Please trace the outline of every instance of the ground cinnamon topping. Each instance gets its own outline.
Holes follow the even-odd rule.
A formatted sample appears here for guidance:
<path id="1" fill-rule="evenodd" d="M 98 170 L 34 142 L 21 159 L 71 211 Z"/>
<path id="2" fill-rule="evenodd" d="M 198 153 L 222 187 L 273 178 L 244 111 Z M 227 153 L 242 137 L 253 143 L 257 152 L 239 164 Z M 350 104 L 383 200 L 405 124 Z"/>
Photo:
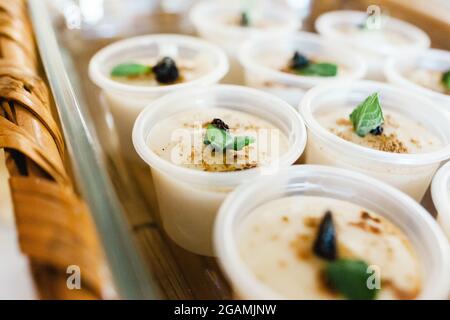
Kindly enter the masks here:
<path id="1" fill-rule="evenodd" d="M 393 133 L 389 134 L 384 134 L 379 135 L 373 135 L 369 134 L 363 138 L 367 144 L 367 145 L 376 150 L 394 153 L 408 153 L 408 150 L 404 143 L 398 139 L 397 135 Z M 338 132 L 337 136 L 347 141 L 354 142 L 354 133 L 350 131 Z"/>

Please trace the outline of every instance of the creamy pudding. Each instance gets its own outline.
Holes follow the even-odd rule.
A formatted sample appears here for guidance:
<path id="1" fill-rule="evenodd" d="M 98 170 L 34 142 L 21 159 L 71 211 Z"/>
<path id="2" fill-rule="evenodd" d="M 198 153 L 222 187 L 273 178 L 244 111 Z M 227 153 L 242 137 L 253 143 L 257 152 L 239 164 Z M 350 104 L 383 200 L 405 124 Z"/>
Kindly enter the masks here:
<path id="1" fill-rule="evenodd" d="M 431 98 L 440 106 L 444 109 L 450 112 L 450 52 L 444 50 L 428 49 L 417 55 L 409 55 L 402 57 L 391 57 L 387 62 L 384 68 L 385 75 L 389 82 L 406 88 Z"/>
<path id="2" fill-rule="evenodd" d="M 228 69 L 228 64 L 226 56 L 219 48 L 202 40 L 186 36 L 165 34 L 157 35 L 141 36 L 116 42 L 100 50 L 91 60 L 89 67 L 90 79 L 103 89 L 102 93 L 110 109 L 117 129 L 124 156 L 133 160 L 138 159 L 131 145 L 131 132 L 133 124 L 138 114 L 149 103 L 167 93 L 200 85 L 208 85 L 219 81 L 226 73 Z"/>
<path id="3" fill-rule="evenodd" d="M 328 260 L 316 254 L 314 247 L 320 224 L 326 212 L 331 213 L 334 226 L 337 257 L 332 260 L 364 261 L 367 265 L 376 266 L 380 272 L 378 276 L 379 288 L 367 289 L 369 294 L 378 299 L 414 299 L 420 292 L 422 285 L 422 278 L 419 260 L 409 240 L 401 230 L 385 218 L 362 207 L 349 202 L 325 197 L 301 196 L 294 196 L 273 200 L 253 210 L 242 222 L 237 231 L 237 242 L 242 259 L 261 282 L 288 299 L 340 299 L 345 297 L 340 291 L 330 285 L 327 276 Z M 379 292 L 370 293 L 371 289 Z"/>
<path id="4" fill-rule="evenodd" d="M 346 84 L 336 84 L 313 89 L 305 95 L 300 107 L 300 111 L 306 121 L 309 131 L 305 160 L 308 164 L 321 164 L 354 169 L 385 181 L 407 193 L 420 202 L 440 162 L 450 157 L 448 116 L 429 100 L 394 87 L 374 82 L 357 82 Z"/>
<path id="5" fill-rule="evenodd" d="M 302 152 L 306 139 L 303 123 L 295 111 L 282 101 L 269 95 L 250 89 L 231 86 L 214 87 L 181 92 L 156 101 L 141 114 L 136 122 L 133 135 L 134 144 L 138 153 L 151 167 L 161 216 L 165 231 L 176 243 L 186 249 L 199 254 L 212 255 L 211 239 L 212 225 L 218 208 L 225 197 L 236 185 L 254 176 L 289 165 L 296 161 Z"/>
<path id="6" fill-rule="evenodd" d="M 245 71 L 245 77 L 246 85 L 267 91 L 280 97 L 292 105 L 297 106 L 304 93 L 313 86 L 338 79 L 358 79 L 364 77 L 366 70 L 366 64 L 360 56 L 344 48 L 328 44 L 322 37 L 310 33 L 300 32 L 295 34 L 275 37 L 262 37 L 247 42 L 240 51 L 240 61 Z"/>
<path id="7" fill-rule="evenodd" d="M 378 7 L 370 6 L 368 9 L 368 13 L 360 11 L 334 11 L 323 14 L 316 20 L 315 27 L 318 32 L 332 41 L 338 41 L 347 45 L 360 53 L 366 60 L 368 64 L 368 78 L 376 80 L 384 80 L 382 69 L 386 58 L 391 55 L 406 56 L 411 56 L 430 46 L 430 40 L 427 34 L 423 31 L 415 26 L 400 20 L 390 17 L 384 15 L 380 12 Z"/>
<path id="8" fill-rule="evenodd" d="M 252 6 L 245 6 L 245 2 L 229 0 L 231 1 L 201 1 L 193 7 L 190 13 L 190 18 L 195 27 L 198 34 L 202 37 L 221 46 L 227 52 L 230 62 L 230 71 L 223 81 L 233 84 L 244 84 L 242 68 L 238 61 L 237 56 L 240 47 L 244 42 L 257 36 L 266 35 L 282 36 L 284 34 L 292 32 L 299 28 L 299 24 L 296 15 L 287 8 L 271 1 L 252 1 Z"/>
<path id="9" fill-rule="evenodd" d="M 260 118 L 247 113 L 222 108 L 206 109 L 199 108 L 178 114 L 159 123 L 150 131 L 148 138 L 148 146 L 159 156 L 165 160 L 183 167 L 209 172 L 227 172 L 243 170 L 268 165 L 274 162 L 288 150 L 288 138 L 274 125 Z M 204 139 L 208 127 L 215 119 L 219 119 L 228 126 L 228 130 L 233 136 L 250 137 L 255 141 L 239 150 L 228 149 L 224 152 L 218 152 L 209 144 L 205 144 Z"/>
<path id="10" fill-rule="evenodd" d="M 380 151 L 395 153 L 406 153 L 413 154 L 431 152 L 443 147 L 443 145 L 439 138 L 435 135 L 421 123 L 405 116 L 403 114 L 390 110 L 383 112 L 384 116 L 383 133 L 379 135 L 369 134 L 363 137 L 359 136 L 355 131 L 349 116 L 354 108 L 348 107 L 333 106 L 322 112 L 316 113 L 316 118 L 320 125 L 339 137 L 345 140 L 358 145 Z"/>
<path id="11" fill-rule="evenodd" d="M 354 171 L 332 167 L 312 165 L 294 165 L 269 176 L 256 178 L 240 186 L 226 198 L 220 209 L 215 223 L 214 242 L 220 265 L 231 284 L 236 298 L 243 299 L 446 299 L 450 288 L 450 253 L 447 239 L 431 215 L 415 201 L 400 191 L 378 180 Z"/>

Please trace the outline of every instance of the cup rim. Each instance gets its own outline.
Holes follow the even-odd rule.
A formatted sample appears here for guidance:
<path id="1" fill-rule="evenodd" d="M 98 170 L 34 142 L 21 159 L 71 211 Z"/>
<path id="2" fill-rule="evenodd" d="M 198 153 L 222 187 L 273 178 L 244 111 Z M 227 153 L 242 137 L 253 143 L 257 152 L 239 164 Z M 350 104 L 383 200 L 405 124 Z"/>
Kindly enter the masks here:
<path id="1" fill-rule="evenodd" d="M 229 7 L 233 8 L 237 5 L 232 3 L 230 4 L 222 2 L 216 2 L 203 0 L 194 5 L 189 12 L 189 18 L 196 27 L 208 28 L 210 30 L 218 30 L 230 34 L 243 33 L 250 34 L 262 31 L 262 29 L 252 26 L 245 27 L 229 25 L 224 25 L 216 23 L 213 19 L 204 19 L 203 11 L 216 7 L 220 8 L 223 7 Z M 270 10 L 272 12 L 276 11 L 290 17 L 289 22 L 284 25 L 271 28 L 274 30 L 266 29 L 268 30 L 263 29 L 265 33 L 278 32 L 285 30 L 295 30 L 299 28 L 300 24 L 293 13 L 286 8 L 276 3 L 271 3 Z"/>
<path id="2" fill-rule="evenodd" d="M 397 56 L 390 56 L 386 62 L 383 69 L 385 75 L 388 80 L 394 83 L 397 83 L 409 88 L 416 90 L 421 93 L 425 94 L 436 99 L 439 99 L 450 103 L 450 96 L 447 95 L 422 86 L 410 80 L 406 77 L 400 72 L 398 70 L 396 66 L 398 62 L 406 58 Z M 431 57 L 432 60 L 434 56 L 435 57 L 446 57 L 450 62 L 450 52 L 448 51 L 437 49 L 426 49 L 418 55 L 420 56 Z"/>
<path id="3" fill-rule="evenodd" d="M 253 274 L 240 257 L 234 235 L 233 220 L 243 202 L 253 194 L 255 188 L 263 184 L 270 188 L 271 181 L 270 176 L 261 176 L 239 186 L 229 194 L 219 209 L 214 227 L 214 248 L 219 261 L 219 265 L 235 288 L 238 287 L 238 292 L 254 299 L 284 299 L 281 295 L 260 282 Z M 435 248 L 439 249 L 444 265 L 441 269 L 450 268 L 450 253 L 448 249 L 448 241 L 430 214 L 419 204 L 409 196 L 397 189 L 379 180 L 351 170 L 319 165 L 295 165 L 283 169 L 276 174 L 280 176 L 285 175 L 291 177 L 314 174 L 331 175 L 342 177 L 348 181 L 359 181 L 373 185 L 374 189 L 380 190 L 385 196 L 397 199 L 407 205 L 411 210 L 409 214 L 414 214 L 416 219 L 422 219 L 422 225 L 428 228 L 430 234 L 435 240 L 436 244 Z M 450 274 L 446 274 L 447 279 L 442 279 L 431 287 L 438 292 L 430 297 L 424 296 L 422 291 L 417 299 L 443 299 L 447 297 L 450 284 Z"/>
<path id="4" fill-rule="evenodd" d="M 270 43 L 271 40 L 278 41 L 282 40 L 283 41 L 291 40 L 298 42 L 307 42 L 326 45 L 332 48 L 335 53 L 351 57 L 356 66 L 350 76 L 345 79 L 356 79 L 363 78 L 367 71 L 367 63 L 360 55 L 333 43 L 329 43 L 320 35 L 308 32 L 302 31 L 282 36 L 264 36 L 256 37 L 245 42 L 240 49 L 238 57 L 241 64 L 244 68 L 262 71 L 274 78 L 287 80 L 292 83 L 312 85 L 316 85 L 338 79 L 343 79 L 339 77 L 325 78 L 313 77 L 289 74 L 284 72 L 267 67 L 256 62 L 250 58 L 252 47 L 264 41 Z"/>
<path id="5" fill-rule="evenodd" d="M 382 44 L 378 43 L 374 45 L 359 42 L 354 44 L 382 54 L 395 54 L 401 52 L 410 53 L 411 48 L 424 49 L 430 47 L 431 41 L 427 33 L 416 26 L 406 21 L 389 16 L 387 16 L 388 22 L 390 26 L 409 36 L 412 40 L 410 44 L 401 46 L 395 46 L 387 44 Z M 315 20 L 315 29 L 321 34 L 327 37 L 338 37 L 342 38 L 343 35 L 333 27 L 334 21 L 349 21 L 357 19 L 361 20 L 366 16 L 366 12 L 355 10 L 334 10 L 322 14 Z"/>
<path id="6" fill-rule="evenodd" d="M 98 86 L 105 90 L 109 90 L 126 94 L 144 95 L 158 93 L 163 94 L 175 90 L 206 84 L 217 82 L 226 75 L 229 69 L 229 63 L 225 52 L 216 45 L 204 40 L 195 37 L 176 34 L 152 34 L 150 35 L 143 35 L 125 39 L 114 42 L 100 49 L 91 59 L 89 63 L 89 75 L 92 81 Z M 179 45 L 185 46 L 199 50 L 209 51 L 211 55 L 216 57 L 218 62 L 211 71 L 191 81 L 187 82 L 162 86 L 139 86 L 118 82 L 105 75 L 100 69 L 101 64 L 108 60 L 109 57 L 131 47 L 149 43 L 156 43 L 169 40 Z"/>
<path id="7" fill-rule="evenodd" d="M 330 90 L 341 88 L 344 90 L 350 88 L 362 88 L 371 86 L 375 86 L 382 90 L 397 92 L 397 95 L 410 96 L 413 101 L 420 101 L 424 108 L 444 118 L 450 119 L 449 115 L 434 104 L 432 100 L 405 89 L 389 84 L 367 80 L 357 80 L 355 81 L 336 81 L 314 87 L 305 94 L 300 102 L 298 109 L 303 118 L 308 129 L 324 141 L 346 149 L 361 158 L 387 163 L 399 165 L 424 165 L 433 164 L 450 158 L 450 136 L 449 134 L 447 144 L 435 151 L 423 153 L 407 154 L 394 153 L 376 150 L 353 143 L 340 138 L 323 127 L 315 118 L 311 109 L 311 106 L 315 98 L 321 96 L 325 93 Z"/>
<path id="8" fill-rule="evenodd" d="M 450 161 L 449 161 L 439 169 L 436 173 L 433 179 L 431 186 L 431 193 L 434 204 L 438 212 L 437 220 L 441 225 L 444 231 L 449 239 L 450 241 L 450 197 L 449 193 L 450 177 Z"/>
<path id="9" fill-rule="evenodd" d="M 295 119 L 299 127 L 294 129 L 296 139 L 287 152 L 280 157 L 278 162 L 280 167 L 288 166 L 295 162 L 303 152 L 306 145 L 307 133 L 303 120 L 299 114 L 286 102 L 270 94 L 251 88 L 240 86 L 219 84 L 221 85 L 212 85 L 174 92 L 166 95 L 149 104 L 138 116 L 133 127 L 132 138 L 135 149 L 139 156 L 153 169 L 163 172 L 170 172 L 170 176 L 175 176 L 181 180 L 191 182 L 196 180 L 198 184 L 207 183 L 213 183 L 219 186 L 223 186 L 234 187 L 243 181 L 251 178 L 260 174 L 267 167 L 258 167 L 245 170 L 229 172 L 208 172 L 182 167 L 163 159 L 147 146 L 145 131 L 147 120 L 157 115 L 160 109 L 166 108 L 167 104 L 173 102 L 178 101 L 185 96 L 196 96 L 212 92 L 221 92 L 225 91 L 239 96 L 258 97 L 269 103 L 267 105 L 273 113 L 282 112 L 287 115 L 291 119 Z"/>

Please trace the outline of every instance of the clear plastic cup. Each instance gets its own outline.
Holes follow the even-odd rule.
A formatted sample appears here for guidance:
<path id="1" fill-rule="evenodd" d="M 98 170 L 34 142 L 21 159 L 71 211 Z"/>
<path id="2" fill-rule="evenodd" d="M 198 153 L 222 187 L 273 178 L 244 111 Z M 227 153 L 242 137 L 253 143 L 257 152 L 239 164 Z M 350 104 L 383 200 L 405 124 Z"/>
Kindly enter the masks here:
<path id="1" fill-rule="evenodd" d="M 446 234 L 450 241 L 450 162 L 448 162 L 439 169 L 433 179 L 431 191 L 432 195 L 433 202 L 438 212 L 437 220 Z"/>
<path id="2" fill-rule="evenodd" d="M 281 35 L 298 30 L 300 26 L 299 20 L 295 13 L 287 7 L 277 4 L 272 1 L 253 1 L 253 7 L 247 8 L 251 18 L 257 19 L 261 22 L 255 26 L 242 27 L 231 23 L 234 17 L 239 17 L 243 10 L 247 9 L 243 6 L 244 2 L 240 1 L 227 0 L 225 1 L 202 1 L 193 6 L 190 12 L 190 18 L 198 34 L 202 37 L 221 46 L 227 52 L 230 63 L 230 70 L 227 76 L 225 77 L 224 82 L 234 84 L 243 84 L 244 81 L 242 68 L 238 61 L 237 56 L 238 51 L 243 42 L 254 37 L 262 34 L 267 35 Z"/>
<path id="3" fill-rule="evenodd" d="M 388 56 L 395 55 L 402 57 L 413 55 L 430 46 L 430 39 L 426 33 L 417 27 L 401 20 L 385 16 L 380 16 L 380 30 L 368 30 L 363 32 L 351 33 L 341 28 L 357 26 L 364 22 L 367 17 L 367 13 L 362 11 L 341 10 L 328 12 L 323 14 L 318 17 L 315 23 L 315 29 L 322 35 L 326 37 L 331 41 L 335 41 L 348 46 L 359 52 L 367 60 L 368 66 L 368 71 L 367 78 L 374 80 L 384 80 L 383 70 L 384 62 Z M 398 35 L 403 41 L 392 39 L 393 35 Z"/>
<path id="4" fill-rule="evenodd" d="M 215 251 L 219 259 L 220 264 L 231 284 L 236 296 L 242 299 L 281 299 L 285 298 L 261 282 L 250 270 L 240 256 L 236 236 L 236 231 L 239 225 L 254 209 L 271 201 L 288 196 L 304 195 L 328 197 L 347 201 L 364 207 L 386 218 L 402 230 L 411 242 L 417 253 L 422 266 L 423 276 L 423 288 L 417 299 L 446 299 L 450 289 L 450 255 L 449 244 L 436 222 L 426 210 L 408 196 L 394 188 L 376 179 L 353 171 L 323 166 L 309 165 L 296 165 L 282 170 L 275 175 L 260 177 L 238 187 L 226 199 L 219 210 L 214 229 L 214 239 Z"/>
<path id="5" fill-rule="evenodd" d="M 212 229 L 217 210 L 227 194 L 239 184 L 261 174 L 265 174 L 267 168 L 262 167 L 230 172 L 210 172 L 197 170 L 179 166 L 160 157 L 146 144 L 151 129 L 159 122 L 171 116 L 197 108 L 225 108 L 244 112 L 268 121 L 277 127 L 285 134 L 289 141 L 289 149 L 278 160 L 276 166 L 283 167 L 291 165 L 299 158 L 303 151 L 306 143 L 306 129 L 301 118 L 295 110 L 282 100 L 269 94 L 250 88 L 227 85 L 218 85 L 207 88 L 200 88 L 174 93 L 161 98 L 151 104 L 138 116 L 133 131 L 133 143 L 138 154 L 150 167 L 155 185 L 157 197 L 164 229 L 171 239 L 183 248 L 195 253 L 205 255 L 212 255 Z"/>
<path id="6" fill-rule="evenodd" d="M 360 56 L 349 49 L 330 44 L 322 37 L 316 34 L 303 32 L 282 36 L 263 36 L 246 42 L 241 49 L 239 54 L 240 62 L 245 71 L 245 82 L 247 86 L 258 88 L 276 95 L 296 107 L 304 93 L 312 87 L 316 85 L 342 79 L 353 80 L 364 78 L 367 68 L 365 60 Z M 301 76 L 287 73 L 280 70 L 286 65 L 296 51 L 300 52 L 308 57 L 319 57 L 321 61 L 338 64 L 338 75 L 334 77 Z"/>
<path id="7" fill-rule="evenodd" d="M 308 140 L 305 159 L 307 164 L 320 164 L 351 169 L 373 176 L 398 188 L 420 202 L 441 162 L 450 158 L 450 128 L 448 115 L 432 101 L 413 92 L 388 84 L 371 81 L 356 81 L 327 84 L 315 87 L 305 94 L 299 106 L 299 110 L 308 128 Z M 379 93 L 383 109 L 397 112 L 419 122 L 442 142 L 443 147 L 433 152 L 410 154 L 403 154 L 380 151 L 358 145 L 340 138 L 319 124 L 315 118 L 315 114 L 331 107 L 356 106 L 375 91 Z"/>
<path id="8" fill-rule="evenodd" d="M 98 51 L 92 58 L 89 65 L 89 74 L 92 81 L 101 88 L 112 113 L 118 131 L 120 143 L 125 157 L 133 159 L 137 157 L 131 143 L 131 134 L 133 125 L 136 118 L 146 105 L 165 94 L 179 90 L 217 83 L 228 72 L 228 63 L 226 55 L 220 48 L 203 40 L 193 37 L 167 34 L 140 36 L 116 42 Z M 166 56 L 192 63 L 201 63 L 206 66 L 203 71 L 190 81 L 169 85 L 154 86 L 136 85 L 116 81 L 109 76 L 113 67 L 121 63 L 133 62 L 137 59 L 159 59 Z"/>
<path id="9" fill-rule="evenodd" d="M 400 57 L 390 57 L 387 61 L 384 68 L 385 77 L 390 83 L 395 84 L 432 98 L 435 102 L 443 106 L 450 113 L 450 95 L 444 94 L 423 86 L 417 83 L 412 80 L 410 72 L 420 70 L 427 70 L 445 72 L 450 70 L 450 52 L 448 51 L 435 49 L 428 49 L 416 55 L 407 55 Z"/>

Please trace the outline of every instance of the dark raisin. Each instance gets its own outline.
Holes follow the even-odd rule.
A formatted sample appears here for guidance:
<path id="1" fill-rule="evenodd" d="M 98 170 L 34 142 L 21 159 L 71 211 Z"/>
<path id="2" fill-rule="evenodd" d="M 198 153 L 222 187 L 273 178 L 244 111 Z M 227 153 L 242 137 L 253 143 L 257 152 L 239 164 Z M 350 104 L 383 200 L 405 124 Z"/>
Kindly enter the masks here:
<path id="1" fill-rule="evenodd" d="M 329 260 L 336 260 L 337 256 L 336 231 L 334 226 L 332 214 L 330 211 L 327 211 L 321 221 L 316 238 L 313 245 L 313 252 L 318 256 L 324 259 Z"/>
<path id="2" fill-rule="evenodd" d="M 310 63 L 308 59 L 303 55 L 296 51 L 293 56 L 290 63 L 290 67 L 293 69 L 297 69 L 295 70 L 301 69 L 305 67 Z"/>
<path id="3" fill-rule="evenodd" d="M 210 123 L 213 125 L 217 128 L 219 129 L 223 129 L 223 130 L 227 131 L 229 130 L 229 126 L 222 121 L 221 119 L 216 118 Z"/>
<path id="4" fill-rule="evenodd" d="M 165 57 L 157 63 L 153 68 L 153 72 L 155 73 L 156 79 L 158 82 L 167 84 L 168 83 L 172 83 L 176 81 L 179 77 L 179 71 L 174 60 L 169 57 Z"/>
<path id="5" fill-rule="evenodd" d="M 381 135 L 383 132 L 383 128 L 381 124 L 380 126 L 379 126 L 376 128 L 371 130 L 370 133 L 374 135 Z"/>
<path id="6" fill-rule="evenodd" d="M 245 26 L 243 27 L 249 26 L 250 22 L 249 24 L 249 20 L 248 13 L 247 12 L 243 12 L 241 13 L 240 22 L 240 26 Z"/>

